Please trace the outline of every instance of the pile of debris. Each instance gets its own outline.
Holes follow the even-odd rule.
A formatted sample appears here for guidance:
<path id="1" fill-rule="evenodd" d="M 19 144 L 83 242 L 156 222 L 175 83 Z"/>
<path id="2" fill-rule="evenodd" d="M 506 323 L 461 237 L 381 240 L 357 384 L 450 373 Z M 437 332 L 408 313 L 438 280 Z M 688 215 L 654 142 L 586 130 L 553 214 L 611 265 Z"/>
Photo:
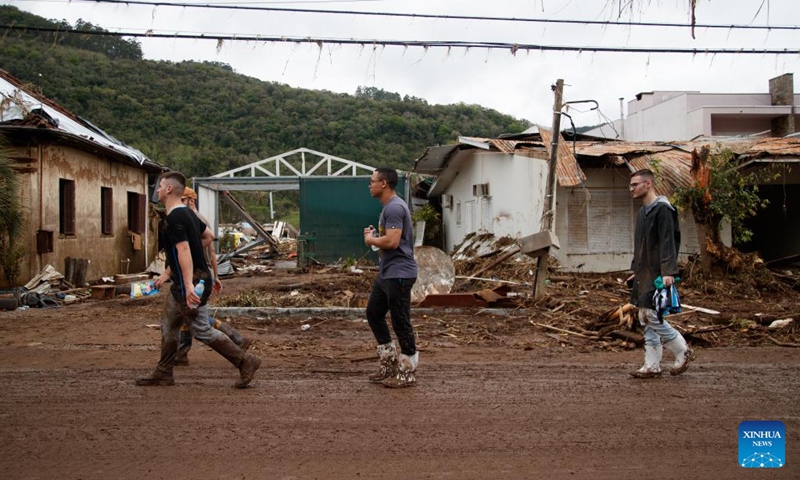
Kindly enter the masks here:
<path id="1" fill-rule="evenodd" d="M 68 259 L 66 263 L 68 275 L 64 275 L 57 271 L 52 265 L 48 265 L 22 287 L 0 296 L 0 308 L 9 309 L 46 308 L 54 308 L 91 299 L 112 299 L 119 295 L 134 296 L 146 295 L 158 292 L 152 289 L 152 282 L 151 275 L 147 273 L 139 274 L 120 274 L 87 283 L 85 279 L 86 267 L 88 263 L 85 259 Z"/>

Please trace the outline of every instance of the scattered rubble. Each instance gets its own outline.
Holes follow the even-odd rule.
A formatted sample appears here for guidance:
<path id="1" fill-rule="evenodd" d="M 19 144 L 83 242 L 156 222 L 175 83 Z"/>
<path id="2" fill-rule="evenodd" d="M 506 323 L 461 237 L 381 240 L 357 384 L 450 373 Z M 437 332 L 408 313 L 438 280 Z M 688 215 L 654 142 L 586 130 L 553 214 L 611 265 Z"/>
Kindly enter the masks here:
<path id="1" fill-rule="evenodd" d="M 628 273 L 582 274 L 559 273 L 558 263 L 551 258 L 545 298 L 538 301 L 533 298 L 532 285 L 536 267 L 536 260 L 517 252 L 512 239 L 494 239 L 489 235 L 471 237 L 470 245 L 457 247 L 457 261 L 430 246 L 418 249 L 431 257 L 429 272 L 422 268 L 419 283 L 427 290 L 413 302 L 418 309 L 442 308 L 441 315 L 422 314 L 414 317 L 415 327 L 425 331 L 449 345 L 487 343 L 526 349 L 553 342 L 565 348 L 631 349 L 641 345 L 643 340 L 624 280 Z M 774 273 L 761 261 L 723 278 L 704 279 L 694 272 L 692 262 L 683 266 L 687 278 L 679 284 L 684 311 L 668 316 L 669 320 L 692 344 L 707 347 L 730 345 L 744 346 L 771 344 L 795 348 L 800 342 L 800 308 L 799 277 L 796 271 L 784 269 Z M 286 269 L 296 252 L 297 240 L 284 237 L 278 243 L 278 253 L 273 255 L 266 244 L 230 257 L 231 272 L 225 278 L 256 276 L 281 277 L 262 289 L 247 289 L 212 297 L 212 307 L 342 308 L 364 309 L 378 268 L 367 264 L 313 265 L 304 268 Z M 60 273 L 49 265 L 22 289 L 20 305 L 57 306 L 71 302 L 130 295 L 130 283 L 150 279 L 150 274 L 119 275 L 87 288 L 69 288 Z M 447 308 L 474 309 L 475 315 L 450 314 Z M 493 322 L 482 322 L 482 315 L 492 315 Z M 0 294 L 0 306 L 11 296 Z M 506 309 L 501 320 L 494 309 Z"/>

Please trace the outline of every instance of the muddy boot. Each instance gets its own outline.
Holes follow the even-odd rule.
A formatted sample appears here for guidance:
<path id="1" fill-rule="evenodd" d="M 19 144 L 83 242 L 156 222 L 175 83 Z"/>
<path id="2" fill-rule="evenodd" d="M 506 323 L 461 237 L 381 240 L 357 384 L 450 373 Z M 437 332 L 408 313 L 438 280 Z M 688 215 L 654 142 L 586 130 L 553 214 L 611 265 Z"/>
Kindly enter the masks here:
<path id="1" fill-rule="evenodd" d="M 227 336 L 222 337 L 207 344 L 241 371 L 240 372 L 240 379 L 234 384 L 235 388 L 245 388 L 251 383 L 255 375 L 261 364 L 261 359 L 254 355 L 248 354 L 238 346 Z"/>
<path id="2" fill-rule="evenodd" d="M 670 375 L 675 376 L 682 374 L 687 370 L 691 361 L 695 360 L 696 356 L 695 352 L 687 344 L 684 338 L 681 335 L 663 345 L 675 356 L 675 362 L 672 369 L 670 369 Z"/>
<path id="3" fill-rule="evenodd" d="M 154 370 L 149 376 L 145 377 L 138 378 L 135 382 L 137 386 L 171 386 L 175 384 L 173 375 L 164 373 L 159 370 Z"/>
<path id="4" fill-rule="evenodd" d="M 378 371 L 368 377 L 371 383 L 381 383 L 385 380 L 396 375 L 398 367 L 397 354 L 396 346 L 394 342 L 389 343 L 377 346 L 377 352 L 379 356 L 380 364 Z"/>
<path id="5" fill-rule="evenodd" d="M 412 387 L 416 385 L 415 373 L 418 363 L 418 351 L 414 355 L 410 356 L 400 353 L 398 360 L 397 371 L 395 375 L 384 380 L 382 383 L 385 387 L 392 388 L 399 388 Z"/>
<path id="6" fill-rule="evenodd" d="M 638 370 L 629 374 L 635 378 L 644 379 L 657 377 L 661 375 L 660 363 L 663 350 L 660 344 L 656 346 L 645 345 L 645 361 L 643 366 Z"/>
<path id="7" fill-rule="evenodd" d="M 230 324 L 217 320 L 214 327 L 226 335 L 238 346 L 246 352 L 252 343 L 252 340 L 244 336 Z"/>
<path id="8" fill-rule="evenodd" d="M 192 335 L 190 331 L 181 329 L 180 335 L 181 335 L 175 360 L 175 366 L 189 366 L 188 354 L 192 346 Z"/>

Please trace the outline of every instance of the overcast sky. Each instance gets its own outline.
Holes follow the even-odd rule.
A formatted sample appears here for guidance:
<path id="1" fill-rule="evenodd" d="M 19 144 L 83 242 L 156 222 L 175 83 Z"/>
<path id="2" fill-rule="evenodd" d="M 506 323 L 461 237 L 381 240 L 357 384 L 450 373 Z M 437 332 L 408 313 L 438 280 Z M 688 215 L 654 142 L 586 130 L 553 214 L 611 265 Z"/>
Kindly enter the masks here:
<path id="1" fill-rule="evenodd" d="M 784 73 L 795 73 L 795 92 L 799 92 L 800 55 L 590 53 L 586 52 L 512 52 L 507 49 L 493 49 L 372 47 L 227 41 L 220 46 L 214 40 L 138 39 L 147 60 L 204 60 L 228 63 L 239 73 L 296 87 L 353 94 L 358 86 L 369 86 L 422 98 L 433 104 L 472 103 L 544 125 L 551 124 L 553 97 L 550 87 L 559 77 L 565 79 L 565 100 L 597 99 L 602 113 L 613 120 L 620 117 L 619 97 L 623 97 L 626 105 L 639 92 L 657 90 L 694 90 L 703 92 L 766 93 L 769 79 Z M 76 22 L 79 18 L 112 31 L 249 35 L 378 40 L 472 41 L 583 47 L 778 49 L 800 50 L 800 30 L 696 29 L 694 40 L 689 28 L 600 26 L 443 19 L 431 19 L 142 6 L 65 0 L 0 0 L 46 18 Z M 470 16 L 670 23 L 689 24 L 689 0 L 633 0 L 634 7 L 619 14 L 619 0 L 353 0 L 347 1 L 163 0 L 176 3 L 241 5 L 269 7 Z M 800 26 L 799 0 L 697 0 L 697 24 Z M 601 122 L 597 111 L 571 111 L 577 125 L 593 125 Z"/>

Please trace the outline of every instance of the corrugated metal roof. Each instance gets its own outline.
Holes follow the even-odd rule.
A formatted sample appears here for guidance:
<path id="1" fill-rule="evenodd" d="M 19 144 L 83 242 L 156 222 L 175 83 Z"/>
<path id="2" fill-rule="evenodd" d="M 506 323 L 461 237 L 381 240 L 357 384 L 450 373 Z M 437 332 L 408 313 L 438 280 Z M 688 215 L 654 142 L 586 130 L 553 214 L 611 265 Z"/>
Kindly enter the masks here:
<path id="1" fill-rule="evenodd" d="M 751 147 L 742 153 L 742 158 L 758 158 L 768 156 L 800 156 L 800 138 L 793 137 L 791 138 L 768 138 L 757 141 L 750 146 Z"/>
<path id="2" fill-rule="evenodd" d="M 413 171 L 419 173 L 437 175 L 445 168 L 453 152 L 458 149 L 458 144 L 441 146 L 428 147 L 423 155 L 415 161 L 414 167 Z"/>
<path id="3" fill-rule="evenodd" d="M 625 155 L 651 153 L 667 151 L 674 149 L 676 147 L 669 145 L 662 145 L 651 142 L 588 142 L 580 141 L 575 143 L 576 153 L 580 155 L 594 156 L 615 155 Z"/>
<path id="4" fill-rule="evenodd" d="M 557 156 L 556 174 L 559 185 L 566 186 L 576 186 L 580 185 L 586 180 L 586 176 L 579 166 L 577 161 L 573 153 L 571 145 L 565 141 L 562 136 L 559 141 Z M 539 126 L 539 131 L 543 142 L 549 154 L 550 150 L 552 136 L 551 131 Z"/>
<path id="5" fill-rule="evenodd" d="M 653 160 L 659 162 L 660 181 L 656 188 L 657 193 L 669 196 L 679 187 L 691 186 L 691 151 L 706 145 L 730 149 L 742 160 L 769 157 L 800 157 L 800 137 L 779 138 L 741 137 L 722 138 L 716 137 L 703 137 L 687 142 L 663 142 L 585 141 L 569 142 L 562 139 L 559 144 L 559 153 L 556 173 L 559 184 L 565 186 L 579 186 L 586 178 L 579 164 L 586 165 L 595 162 L 610 162 L 618 166 L 627 164 L 631 172 L 642 169 L 653 169 Z M 534 139 L 520 140 L 492 139 L 473 137 L 461 137 L 462 143 L 443 147 L 430 147 L 418 162 L 415 171 L 422 173 L 440 173 L 446 166 L 449 173 L 435 183 L 432 193 L 442 193 L 461 165 L 448 165 L 449 159 L 458 148 L 476 148 L 478 143 L 491 147 L 502 153 L 512 154 L 519 151 L 523 146 L 536 150 L 550 145 L 550 131 L 540 127 L 541 142 Z M 420 166 L 439 165 L 439 171 L 422 170 Z"/>
<path id="6" fill-rule="evenodd" d="M 544 144 L 540 141 L 522 140 L 511 140 L 499 138 L 464 137 L 459 137 L 459 143 L 475 146 L 481 148 L 485 148 L 477 144 L 482 144 L 486 145 L 486 148 L 493 147 L 497 150 L 503 153 L 514 153 L 519 148 L 523 146 L 538 146 L 544 148 Z"/>
<path id="7" fill-rule="evenodd" d="M 48 126 L 48 128 L 79 137 L 85 140 L 128 157 L 141 165 L 148 163 L 155 163 L 140 151 L 128 146 L 90 123 L 72 114 L 56 103 L 42 96 L 33 96 L 25 90 L 23 84 L 16 78 L 0 69 L 0 95 L 2 99 L 0 110 L 0 123 L 6 123 L 24 120 L 32 112 L 41 111 L 55 121 L 55 127 Z"/>
<path id="8" fill-rule="evenodd" d="M 653 161 L 658 162 L 659 166 L 660 180 L 657 184 L 655 189 L 658 194 L 662 195 L 669 196 L 679 187 L 689 187 L 691 184 L 691 154 L 677 149 L 664 151 L 648 154 L 643 154 L 627 160 L 635 171 L 643 169 L 653 169 Z"/>

